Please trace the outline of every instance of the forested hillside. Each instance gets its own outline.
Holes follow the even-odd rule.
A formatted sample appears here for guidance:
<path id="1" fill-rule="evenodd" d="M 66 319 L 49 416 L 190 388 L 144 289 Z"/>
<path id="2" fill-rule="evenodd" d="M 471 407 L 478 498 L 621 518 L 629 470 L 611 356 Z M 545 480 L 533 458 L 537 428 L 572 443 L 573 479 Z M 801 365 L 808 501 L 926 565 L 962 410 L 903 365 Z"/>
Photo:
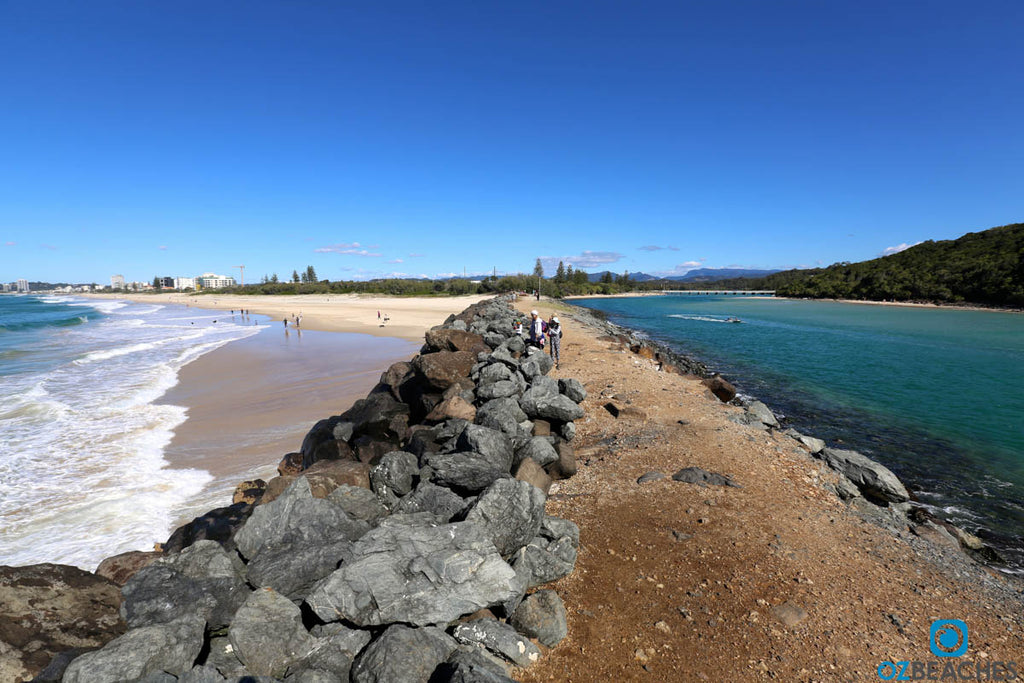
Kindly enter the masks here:
<path id="1" fill-rule="evenodd" d="M 1006 306 L 1024 306 L 1024 222 L 967 234 L 955 240 L 927 241 L 894 255 L 857 263 L 840 263 L 821 269 L 783 271 L 763 278 L 733 280 L 716 283 L 720 287 L 751 289 L 774 289 L 779 296 L 868 300 L 925 301 L 951 303 L 972 303 Z"/>

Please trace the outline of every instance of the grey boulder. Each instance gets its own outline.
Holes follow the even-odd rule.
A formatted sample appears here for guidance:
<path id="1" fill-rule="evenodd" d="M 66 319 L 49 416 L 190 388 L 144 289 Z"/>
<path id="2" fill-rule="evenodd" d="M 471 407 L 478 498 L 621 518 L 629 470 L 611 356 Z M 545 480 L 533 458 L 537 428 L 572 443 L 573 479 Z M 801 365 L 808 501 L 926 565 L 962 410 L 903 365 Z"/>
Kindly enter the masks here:
<path id="1" fill-rule="evenodd" d="M 177 676 L 191 670 L 203 646 L 206 621 L 200 616 L 193 614 L 165 623 L 155 624 L 130 630 L 101 649 L 81 655 L 69 665 L 62 680 L 66 683 L 115 683 L 140 679 L 150 675 L 164 672 Z"/>
<path id="2" fill-rule="evenodd" d="M 252 675 L 282 678 L 299 662 L 313 650 L 315 640 L 303 627 L 301 610 L 287 598 L 269 589 L 262 589 L 254 592 L 236 614 L 229 629 L 228 637 L 238 658 Z"/>
<path id="3" fill-rule="evenodd" d="M 558 379 L 559 391 L 573 401 L 578 404 L 585 400 L 587 393 L 581 382 L 573 378 Z"/>
<path id="4" fill-rule="evenodd" d="M 352 683 L 429 683 L 435 671 L 457 647 L 457 642 L 438 628 L 412 628 L 399 624 L 391 626 L 379 637 L 370 644 L 357 659 L 352 669 L 351 676 Z"/>
<path id="5" fill-rule="evenodd" d="M 346 620 L 359 626 L 373 626 L 397 622 L 419 625 L 444 624 L 460 616 L 503 601 L 515 593 L 514 572 L 502 559 L 484 528 L 472 521 L 436 526 L 382 526 L 370 532 L 354 545 L 352 559 L 318 584 L 305 601 L 324 622 Z"/>
<path id="6" fill-rule="evenodd" d="M 486 488 L 496 480 L 510 475 L 507 469 L 478 453 L 468 452 L 464 453 L 439 453 L 428 455 L 427 462 L 434 472 L 432 477 L 434 481 L 450 488 L 456 488 L 469 492 L 477 492 Z"/>
<path id="7" fill-rule="evenodd" d="M 856 451 L 826 448 L 821 451 L 821 458 L 833 469 L 845 475 L 867 498 L 886 503 L 901 503 L 909 500 L 909 495 L 905 487 L 891 470 Z"/>
<path id="8" fill-rule="evenodd" d="M 507 557 L 526 544 L 538 533 L 544 516 L 546 497 L 542 490 L 526 482 L 513 479 L 500 479 L 489 486 L 479 497 L 466 515 L 466 521 L 478 523 L 490 537 L 500 554 Z"/>
<path id="9" fill-rule="evenodd" d="M 527 415 L 521 408 L 518 400 L 509 397 L 490 400 L 477 409 L 476 422 L 480 425 L 499 431 L 508 435 L 516 435 L 519 430 L 519 424 L 527 419 Z"/>
<path id="10" fill-rule="evenodd" d="M 772 427 L 779 427 L 779 423 L 773 412 L 762 402 L 758 401 L 754 401 L 746 406 L 746 411 L 753 416 L 763 424 Z"/>
<path id="11" fill-rule="evenodd" d="M 540 656 L 539 650 L 529 639 L 522 636 L 513 627 L 491 618 L 481 618 L 457 625 L 453 632 L 454 639 L 462 643 L 479 645 L 521 667 L 527 667 L 538 661 Z"/>
<path id="12" fill-rule="evenodd" d="M 556 592 L 551 590 L 540 590 L 526 597 L 516 609 L 510 621 L 511 625 L 521 633 L 537 640 L 547 647 L 555 647 L 567 634 L 567 614 L 563 602 Z"/>
<path id="13" fill-rule="evenodd" d="M 519 463 L 526 458 L 531 458 L 540 465 L 544 467 L 558 460 L 559 456 L 555 449 L 551 444 L 549 439 L 544 437 L 532 437 L 517 449 L 516 454 L 516 459 Z"/>
<path id="14" fill-rule="evenodd" d="M 244 567 L 237 557 L 229 556 L 217 542 L 202 539 L 177 554 L 161 558 L 135 574 L 122 589 L 121 614 L 130 628 L 134 628 L 173 621 L 188 613 L 196 613 L 214 629 L 227 625 L 235 612 L 250 593 L 244 577 Z"/>

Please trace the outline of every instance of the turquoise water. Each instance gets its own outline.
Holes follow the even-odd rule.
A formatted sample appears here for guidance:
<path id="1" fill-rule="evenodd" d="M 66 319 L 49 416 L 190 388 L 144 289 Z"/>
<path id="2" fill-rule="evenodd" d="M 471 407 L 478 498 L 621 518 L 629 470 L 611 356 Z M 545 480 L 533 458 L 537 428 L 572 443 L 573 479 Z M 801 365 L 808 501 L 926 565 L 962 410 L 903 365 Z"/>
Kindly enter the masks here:
<path id="1" fill-rule="evenodd" d="M 576 304 L 606 312 L 610 320 L 642 332 L 704 361 L 735 383 L 741 392 L 760 398 L 786 416 L 791 426 L 840 446 L 858 450 L 889 466 L 913 489 L 920 500 L 942 516 L 979 534 L 999 549 L 1015 568 L 1024 568 L 1024 314 L 881 306 L 750 297 L 668 295 L 656 297 L 582 300 Z M 730 316 L 743 320 L 742 324 L 725 323 Z"/>

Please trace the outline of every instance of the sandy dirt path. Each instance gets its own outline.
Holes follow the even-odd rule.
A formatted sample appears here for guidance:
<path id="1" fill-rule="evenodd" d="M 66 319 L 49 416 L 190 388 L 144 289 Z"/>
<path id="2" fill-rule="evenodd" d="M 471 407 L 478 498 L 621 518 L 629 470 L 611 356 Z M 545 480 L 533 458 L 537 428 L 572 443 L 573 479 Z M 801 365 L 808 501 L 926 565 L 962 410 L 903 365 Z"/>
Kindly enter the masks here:
<path id="1" fill-rule="evenodd" d="M 558 484 L 548 503 L 548 513 L 573 520 L 581 527 L 581 548 L 575 573 L 553 584 L 565 601 L 569 616 L 569 636 L 532 668 L 515 674 L 522 681 L 748 681 L 878 681 L 882 662 L 917 661 L 960 666 L 959 677 L 998 662 L 1018 662 L 1017 672 L 1024 675 L 1024 641 L 1021 634 L 1021 593 L 1001 575 L 977 565 L 952 548 L 919 554 L 921 542 L 904 529 L 898 537 L 871 523 L 819 484 L 835 477 L 789 438 L 738 425 L 725 418 L 741 409 L 719 403 L 698 380 L 664 372 L 596 332 L 582 328 L 566 307 L 545 302 L 521 304 L 521 310 L 537 307 L 545 318 L 558 311 L 565 331 L 561 369 L 553 376 L 576 377 L 587 386 L 586 416 L 577 423 L 578 475 Z M 969 627 L 969 649 L 964 657 L 942 660 L 929 651 L 930 626 L 937 619 L 963 619 Z M 703 487 L 673 481 L 670 475 L 689 465 L 731 476 L 742 488 Z M 637 478 L 655 470 L 667 478 L 639 485 Z M 609 402 L 623 410 L 617 418 L 602 406 Z"/>

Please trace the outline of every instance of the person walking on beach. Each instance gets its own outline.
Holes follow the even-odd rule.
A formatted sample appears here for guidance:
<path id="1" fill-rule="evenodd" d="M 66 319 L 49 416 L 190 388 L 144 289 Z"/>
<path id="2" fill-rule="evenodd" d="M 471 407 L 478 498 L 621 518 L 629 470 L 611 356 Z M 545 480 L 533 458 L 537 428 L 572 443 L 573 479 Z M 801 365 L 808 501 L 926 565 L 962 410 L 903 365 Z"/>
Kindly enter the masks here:
<path id="1" fill-rule="evenodd" d="M 552 359 L 554 361 L 556 369 L 559 367 L 560 359 L 560 343 L 562 335 L 562 329 L 559 320 L 557 316 L 553 316 L 547 326 L 547 332 L 550 343 L 549 351 Z"/>
<path id="2" fill-rule="evenodd" d="M 545 341 L 545 332 L 546 324 L 544 320 L 540 318 L 537 310 L 531 310 L 531 320 L 529 324 L 528 339 L 528 344 L 543 349 Z"/>
<path id="3" fill-rule="evenodd" d="M 282 320 L 284 328 L 287 329 L 288 325 L 288 321 L 286 316 Z"/>

